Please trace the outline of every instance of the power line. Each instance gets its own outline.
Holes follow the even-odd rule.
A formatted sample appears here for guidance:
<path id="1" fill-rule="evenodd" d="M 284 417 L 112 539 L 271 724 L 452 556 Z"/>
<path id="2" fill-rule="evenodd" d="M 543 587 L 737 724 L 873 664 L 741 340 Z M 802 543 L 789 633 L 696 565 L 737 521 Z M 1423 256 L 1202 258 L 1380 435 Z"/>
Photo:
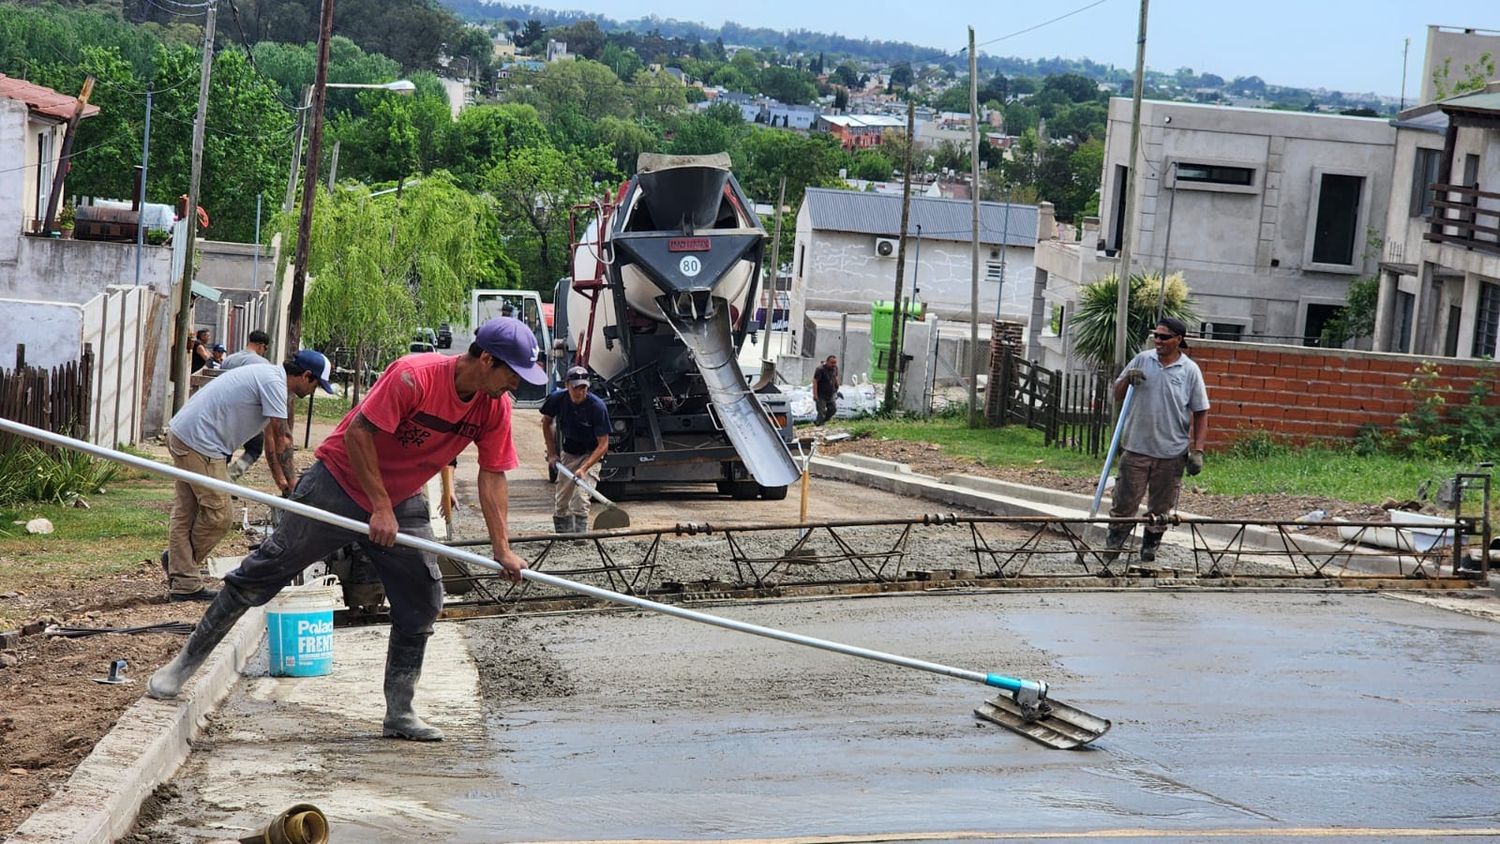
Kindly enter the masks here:
<path id="1" fill-rule="evenodd" d="M 1035 25 L 986 41 L 977 44 L 976 48 L 989 45 L 1028 33 L 1068 18 L 1103 4 L 1109 0 L 1096 0 L 1084 6 Z M 966 48 L 962 48 L 957 52 L 962 53 Z"/>

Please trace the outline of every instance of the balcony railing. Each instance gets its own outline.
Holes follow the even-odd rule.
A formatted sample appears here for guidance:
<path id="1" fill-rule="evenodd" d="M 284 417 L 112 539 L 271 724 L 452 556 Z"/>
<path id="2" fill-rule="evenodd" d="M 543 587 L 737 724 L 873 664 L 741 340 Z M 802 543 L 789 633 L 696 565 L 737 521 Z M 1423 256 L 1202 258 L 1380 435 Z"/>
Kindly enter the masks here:
<path id="1" fill-rule="evenodd" d="M 1435 194 L 1430 230 L 1423 236 L 1427 241 L 1452 244 L 1500 255 L 1500 193 L 1482 191 L 1476 187 L 1436 183 L 1431 186 Z"/>

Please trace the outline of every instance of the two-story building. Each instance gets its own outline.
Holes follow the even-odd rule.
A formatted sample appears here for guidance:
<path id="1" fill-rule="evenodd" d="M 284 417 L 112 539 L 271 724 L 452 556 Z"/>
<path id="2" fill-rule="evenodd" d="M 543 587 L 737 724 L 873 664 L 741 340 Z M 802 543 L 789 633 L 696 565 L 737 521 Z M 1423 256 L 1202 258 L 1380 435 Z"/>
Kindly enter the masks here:
<path id="1" fill-rule="evenodd" d="M 828 132 L 838 138 L 845 149 L 854 150 L 877 147 L 887 131 L 904 137 L 906 124 L 904 119 L 895 116 L 861 114 L 857 115 L 825 115 L 817 116 L 816 130 Z"/>
<path id="2" fill-rule="evenodd" d="M 1032 312 L 1031 334 L 1050 367 L 1069 363 L 1066 317 L 1076 305 L 1080 286 L 1117 271 L 1120 248 L 1130 238 L 1133 273 L 1183 273 L 1203 332 L 1219 338 L 1317 344 L 1327 322 L 1345 306 L 1350 281 L 1377 273 L 1379 237 L 1390 195 L 1396 131 L 1386 120 L 1157 101 L 1142 102 L 1140 150 L 1134 183 L 1134 226 L 1126 226 L 1126 192 L 1130 174 L 1131 101 L 1115 97 L 1110 104 L 1100 203 L 1102 223 L 1084 221 L 1090 235 L 1080 242 L 1043 236 L 1038 244 L 1036 285 L 1041 296 Z"/>
<path id="3" fill-rule="evenodd" d="M 1407 109 L 1393 123 L 1397 131 L 1394 185 L 1387 219 L 1374 338 L 1376 350 L 1467 358 L 1500 357 L 1500 207 L 1500 83 L 1491 83 L 1480 91 Z"/>

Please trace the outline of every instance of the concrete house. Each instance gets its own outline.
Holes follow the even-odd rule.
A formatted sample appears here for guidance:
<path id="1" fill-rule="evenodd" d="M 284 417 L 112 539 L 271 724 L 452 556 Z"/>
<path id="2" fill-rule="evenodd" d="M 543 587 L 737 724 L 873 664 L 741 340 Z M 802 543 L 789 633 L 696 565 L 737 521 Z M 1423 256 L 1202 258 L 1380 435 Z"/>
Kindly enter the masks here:
<path id="1" fill-rule="evenodd" d="M 858 115 L 819 115 L 815 124 L 817 131 L 826 131 L 837 137 L 845 148 L 851 150 L 871 148 L 879 145 L 886 132 L 893 132 L 899 136 L 905 134 L 905 119 L 893 116 L 862 114 Z"/>
<path id="2" fill-rule="evenodd" d="M 868 314 L 874 301 L 892 299 L 897 262 L 902 196 L 810 187 L 798 212 L 791 270 L 791 326 L 796 332 L 809 312 Z M 970 320 L 972 206 L 968 201 L 912 197 L 904 277 L 905 294 L 925 303 L 929 312 L 944 319 Z M 986 324 L 993 317 L 1003 277 L 1003 312 L 1016 320 L 1029 311 L 1037 214 L 1036 206 L 981 202 L 980 320 Z"/>
<path id="3" fill-rule="evenodd" d="M 7 318 L 0 322 L 0 368 L 15 367 L 17 346 L 24 346 L 27 366 L 50 368 L 80 360 L 86 343 L 95 350 L 90 434 L 99 443 L 132 442 L 161 428 L 166 386 L 165 333 L 174 255 L 171 247 L 129 244 L 38 235 L 58 173 L 66 123 L 77 106 L 77 98 L 22 80 L 0 76 L 0 306 Z M 97 107 L 87 106 L 83 117 L 99 113 Z"/>
<path id="4" fill-rule="evenodd" d="M 1500 357 L 1500 207 L 1500 83 L 1491 83 L 1487 89 L 1403 111 L 1393 123 L 1398 133 L 1395 174 L 1387 220 L 1374 339 L 1376 350 L 1465 358 Z"/>
<path id="5" fill-rule="evenodd" d="M 1030 321 L 1035 354 L 1056 368 L 1070 363 L 1066 318 L 1076 305 L 1080 286 L 1117 271 L 1119 249 L 1127 236 L 1132 238 L 1132 272 L 1183 272 L 1191 292 L 1204 334 L 1223 339 L 1316 344 L 1325 325 L 1346 302 L 1350 281 L 1377 272 L 1379 253 L 1369 245 L 1378 240 L 1390 195 L 1396 130 L 1384 120 L 1155 101 L 1143 102 L 1139 169 L 1134 187 L 1135 229 L 1126 231 L 1125 193 L 1130 167 L 1131 102 L 1123 97 L 1111 99 L 1101 189 L 1101 221 L 1085 221 L 1082 241 L 1043 232 L 1038 245 L 1036 284 L 1039 296 Z"/>

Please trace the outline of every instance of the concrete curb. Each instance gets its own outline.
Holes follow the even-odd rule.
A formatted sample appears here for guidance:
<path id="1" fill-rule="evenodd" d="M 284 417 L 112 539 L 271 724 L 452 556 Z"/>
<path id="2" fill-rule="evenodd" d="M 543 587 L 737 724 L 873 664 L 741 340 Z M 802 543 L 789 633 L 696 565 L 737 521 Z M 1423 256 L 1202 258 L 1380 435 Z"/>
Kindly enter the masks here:
<path id="1" fill-rule="evenodd" d="M 970 475 L 950 474 L 938 478 L 913 472 L 907 464 L 855 455 L 842 455 L 832 458 L 814 458 L 811 469 L 813 476 L 853 483 L 902 495 L 927 499 L 1001 516 L 1038 516 L 1085 519 L 1092 504 L 1092 496 Z M 1287 552 L 1281 532 L 1264 527 L 1224 525 L 1200 525 L 1197 530 L 1208 540 L 1228 546 L 1232 542 L 1242 543 L 1244 549 L 1283 553 Z M 1395 575 L 1400 571 L 1400 564 L 1395 556 L 1360 557 L 1350 568 L 1361 573 Z M 1336 553 L 1344 546 L 1340 543 L 1314 537 L 1297 536 L 1295 547 L 1311 555 Z M 1181 547 L 1192 547 L 1169 531 L 1163 542 Z M 1182 517 L 1200 518 L 1183 511 Z"/>
<path id="2" fill-rule="evenodd" d="M 9 840 L 13 844 L 89 844 L 114 841 L 131 829 L 142 802 L 184 762 L 205 720 L 239 681 L 239 670 L 257 652 L 266 629 L 264 606 L 250 609 L 218 646 L 175 701 L 159 701 L 144 697 L 128 708 L 57 793 L 30 815 Z M 138 677 L 144 694 L 145 677 Z"/>

